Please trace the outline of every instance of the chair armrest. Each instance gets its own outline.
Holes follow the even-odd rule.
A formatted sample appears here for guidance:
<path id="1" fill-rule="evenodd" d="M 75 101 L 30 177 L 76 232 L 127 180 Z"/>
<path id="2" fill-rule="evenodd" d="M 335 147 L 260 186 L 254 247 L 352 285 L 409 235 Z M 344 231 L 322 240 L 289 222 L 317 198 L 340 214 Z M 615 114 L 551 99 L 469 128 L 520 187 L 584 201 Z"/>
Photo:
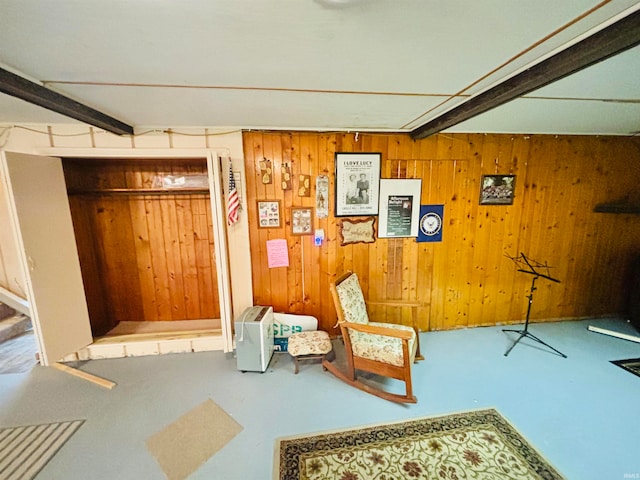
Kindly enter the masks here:
<path id="1" fill-rule="evenodd" d="M 376 326 L 364 324 L 344 322 L 340 324 L 343 327 L 366 333 L 398 338 L 402 340 L 409 340 L 413 337 L 413 332 L 391 328 Z"/>
<path id="2" fill-rule="evenodd" d="M 378 306 L 401 307 L 408 307 L 413 308 L 427 306 L 427 304 L 423 302 L 416 302 L 396 300 L 397 301 L 376 301 L 366 300 L 367 305 Z"/>

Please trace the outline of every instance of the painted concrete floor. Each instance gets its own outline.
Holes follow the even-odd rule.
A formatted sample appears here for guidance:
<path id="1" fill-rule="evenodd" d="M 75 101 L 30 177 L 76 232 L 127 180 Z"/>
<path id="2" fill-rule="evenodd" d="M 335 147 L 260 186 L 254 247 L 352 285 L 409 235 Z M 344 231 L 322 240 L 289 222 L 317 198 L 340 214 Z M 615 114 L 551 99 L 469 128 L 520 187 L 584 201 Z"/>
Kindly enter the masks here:
<path id="1" fill-rule="evenodd" d="M 419 404 L 408 406 L 390 403 L 345 385 L 315 363 L 302 364 L 300 374 L 293 375 L 293 365 L 287 354 L 276 354 L 266 373 L 237 372 L 233 355 L 213 352 L 90 361 L 76 366 L 81 369 L 116 382 L 118 387 L 110 391 L 52 368 L 36 367 L 28 373 L 0 375 L 0 426 L 14 426 L 86 418 L 86 422 L 38 476 L 38 480 L 56 479 L 131 480 L 164 478 L 162 471 L 146 449 L 144 440 L 210 397 L 240 423 L 245 429 L 189 478 L 194 479 L 272 479 L 274 440 L 278 437 L 484 408 L 495 408 L 519 430 L 566 479 L 597 480 L 640 478 L 640 414 L 640 379 L 608 361 L 640 357 L 640 344 L 587 331 L 589 324 L 634 335 L 638 333 L 622 319 L 592 320 L 531 325 L 530 332 L 569 356 L 566 360 L 525 339 L 505 358 L 504 353 L 515 337 L 502 332 L 500 326 L 421 334 L 422 349 L 427 359 L 414 367 L 414 383 Z"/>

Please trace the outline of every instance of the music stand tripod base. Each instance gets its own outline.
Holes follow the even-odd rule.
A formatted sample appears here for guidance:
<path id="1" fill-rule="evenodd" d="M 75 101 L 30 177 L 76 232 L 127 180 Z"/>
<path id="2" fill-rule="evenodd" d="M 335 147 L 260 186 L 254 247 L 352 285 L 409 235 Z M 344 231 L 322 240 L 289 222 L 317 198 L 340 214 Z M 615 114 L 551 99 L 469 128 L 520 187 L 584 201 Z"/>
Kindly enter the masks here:
<path id="1" fill-rule="evenodd" d="M 509 348 L 504 355 L 506 357 L 521 339 L 525 337 L 529 338 L 540 344 L 545 346 L 564 358 L 568 357 L 558 350 L 531 334 L 528 330 L 530 316 L 537 279 L 541 277 L 560 284 L 560 281 L 548 275 L 543 274 L 536 270 L 536 268 L 522 252 L 520 257 L 511 259 L 517 263 L 521 260 L 525 263 L 527 268 L 521 268 L 517 270 L 520 272 L 532 275 L 533 277 L 528 297 L 528 305 L 526 317 L 525 326 L 523 330 L 505 329 L 501 330 L 504 332 L 512 332 L 519 333 L 519 336 Z"/>
<path id="2" fill-rule="evenodd" d="M 511 351 L 522 338 L 525 337 L 530 338 L 538 343 L 543 345 L 552 350 L 564 358 L 568 358 L 567 356 L 558 350 L 528 332 L 525 327 L 525 330 L 503 329 L 502 332 L 512 332 L 519 333 L 519 336 L 513 343 L 509 348 L 504 355 L 505 357 L 508 356 Z"/>

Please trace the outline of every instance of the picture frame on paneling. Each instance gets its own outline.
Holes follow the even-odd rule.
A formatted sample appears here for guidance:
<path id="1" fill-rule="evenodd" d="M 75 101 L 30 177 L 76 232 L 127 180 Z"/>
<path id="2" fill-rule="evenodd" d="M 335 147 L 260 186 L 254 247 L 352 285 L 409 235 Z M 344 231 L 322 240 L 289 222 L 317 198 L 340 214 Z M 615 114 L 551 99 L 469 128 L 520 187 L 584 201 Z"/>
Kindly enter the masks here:
<path id="1" fill-rule="evenodd" d="M 514 198 L 516 176 L 508 174 L 498 174 L 494 175 L 482 175 L 480 197 L 479 201 L 480 205 L 512 205 Z"/>
<path id="2" fill-rule="evenodd" d="M 282 226 L 281 221 L 281 204 L 280 200 L 257 200 L 258 224 L 258 228 L 279 228 Z"/>
<path id="3" fill-rule="evenodd" d="M 379 207 L 380 172 L 381 168 L 381 153 L 335 152 L 335 217 L 350 216 L 365 216 L 378 215 Z"/>
<path id="4" fill-rule="evenodd" d="M 292 235 L 313 235 L 313 208 L 309 207 L 291 207 L 291 231 Z"/>
<path id="5" fill-rule="evenodd" d="M 359 243 L 375 243 L 375 221 L 376 217 L 370 216 L 370 217 L 358 219 L 344 219 L 339 224 L 340 245 L 342 246 Z"/>
<path id="6" fill-rule="evenodd" d="M 421 179 L 380 179 L 380 190 L 378 238 L 395 238 L 418 237 L 421 194 Z"/>

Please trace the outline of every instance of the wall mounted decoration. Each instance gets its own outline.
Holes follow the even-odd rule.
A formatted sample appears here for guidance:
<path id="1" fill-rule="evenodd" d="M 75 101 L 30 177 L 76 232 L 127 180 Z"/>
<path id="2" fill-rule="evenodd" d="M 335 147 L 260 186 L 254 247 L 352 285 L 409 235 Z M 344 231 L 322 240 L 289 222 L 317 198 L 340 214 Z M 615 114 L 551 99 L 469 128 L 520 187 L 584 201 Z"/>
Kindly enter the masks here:
<path id="1" fill-rule="evenodd" d="M 292 184 L 291 169 L 287 163 L 284 163 L 281 168 L 281 188 L 286 191 L 292 189 Z"/>
<path id="2" fill-rule="evenodd" d="M 513 203 L 515 187 L 515 175 L 483 175 L 482 178 L 480 196 L 480 205 L 510 205 Z"/>
<path id="3" fill-rule="evenodd" d="M 379 238 L 418 237 L 419 209 L 421 194 L 421 179 L 381 179 L 380 184 Z"/>
<path id="4" fill-rule="evenodd" d="M 258 220 L 258 226 L 261 228 L 277 228 L 281 227 L 280 200 L 257 200 Z"/>
<path id="5" fill-rule="evenodd" d="M 351 219 L 345 219 L 340 222 L 339 227 L 339 233 L 341 242 L 340 246 L 357 243 L 375 243 L 375 217 L 369 217 L 367 218 L 359 219 L 355 220 Z"/>
<path id="6" fill-rule="evenodd" d="M 313 208 L 307 207 L 291 207 L 291 226 L 292 228 L 291 233 L 294 235 L 313 235 Z"/>
<path id="7" fill-rule="evenodd" d="M 378 197 L 379 199 L 381 155 L 380 153 L 349 153 L 335 153 L 335 216 L 362 216 L 377 215 L 379 206 Z"/>
<path id="8" fill-rule="evenodd" d="M 328 217 L 329 192 L 329 179 L 327 175 L 320 175 L 316 177 L 316 214 L 317 218 L 322 219 Z"/>
<path id="9" fill-rule="evenodd" d="M 272 168 L 272 162 L 264 157 L 263 156 L 263 160 L 259 162 L 261 179 L 263 184 L 271 184 L 273 180 L 272 179 L 273 175 Z"/>
<path id="10" fill-rule="evenodd" d="M 421 205 L 420 208 L 419 231 L 418 233 L 417 242 L 441 242 L 443 234 L 444 205 Z"/>
<path id="11" fill-rule="evenodd" d="M 311 197 L 310 175 L 300 174 L 299 177 L 298 196 L 303 197 Z"/>

